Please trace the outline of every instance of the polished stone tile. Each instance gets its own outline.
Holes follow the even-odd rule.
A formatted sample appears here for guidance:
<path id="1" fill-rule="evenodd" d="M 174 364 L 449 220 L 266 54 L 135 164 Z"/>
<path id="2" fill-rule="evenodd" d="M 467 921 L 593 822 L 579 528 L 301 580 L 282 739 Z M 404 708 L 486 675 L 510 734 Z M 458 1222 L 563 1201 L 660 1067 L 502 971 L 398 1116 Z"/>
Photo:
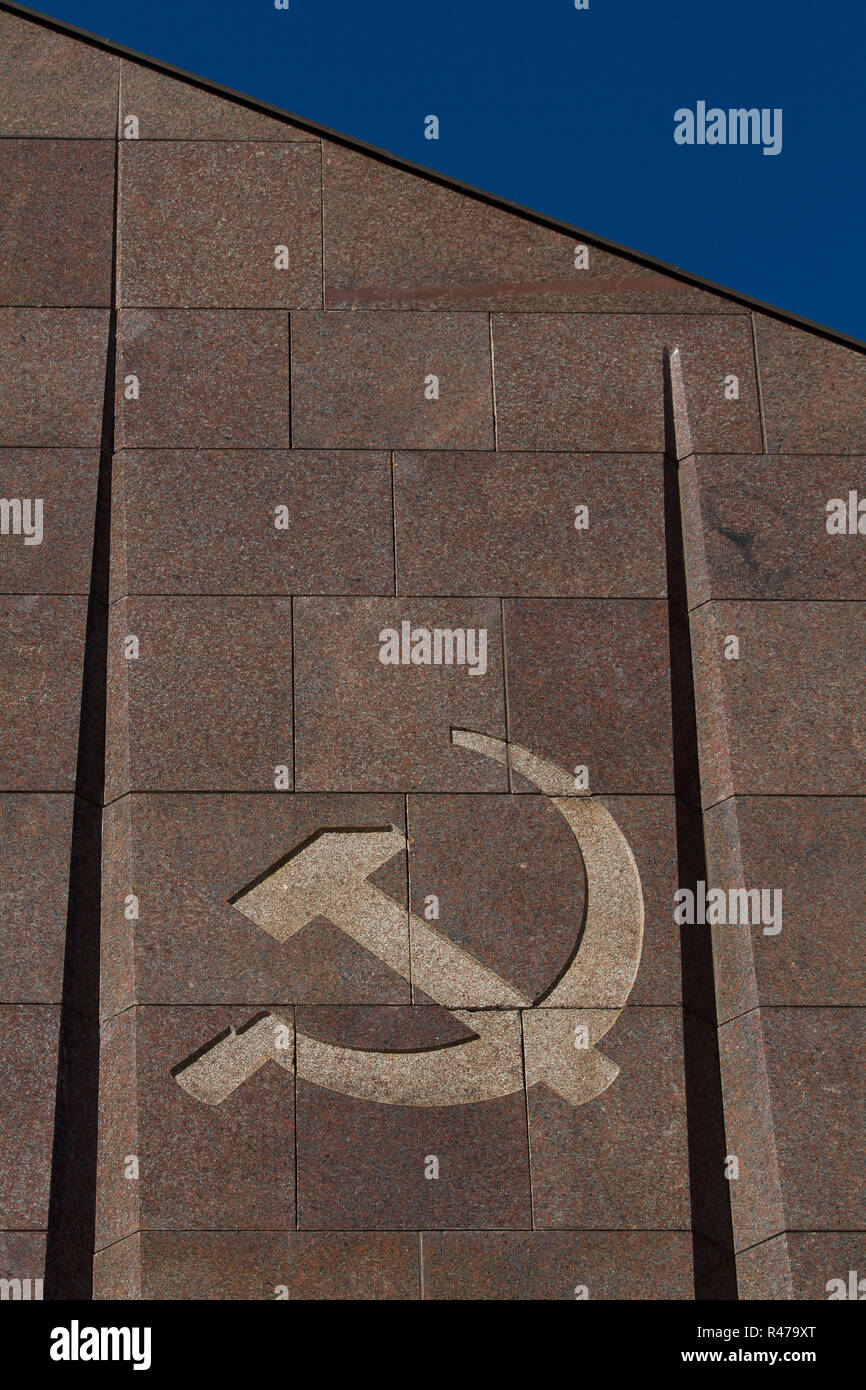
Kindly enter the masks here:
<path id="1" fill-rule="evenodd" d="M 275 1301 L 408 1300 L 420 1297 L 419 1238 L 414 1234 L 375 1232 L 174 1232 L 144 1231 L 96 1254 L 96 1298 L 267 1300 Z"/>
<path id="2" fill-rule="evenodd" d="M 4 1003 L 61 1003 L 72 843 L 73 801 L 72 795 L 17 794 L 0 796 L 0 919 L 2 923 L 2 950 L 0 954 L 0 1000 Z"/>
<path id="3" fill-rule="evenodd" d="M 471 1231 L 423 1234 L 424 1292 L 426 1299 L 490 1301 L 511 1300 L 575 1301 L 618 1300 L 679 1300 L 692 1298 L 691 1239 L 686 1233 L 645 1231 L 507 1233 Z"/>
<path id="4" fill-rule="evenodd" d="M 395 491 L 398 589 L 405 594 L 517 594 L 521 595 L 662 597 L 666 588 L 664 535 L 662 460 L 648 456 L 592 457 L 574 455 L 447 453 L 399 453 L 395 459 Z"/>
<path id="5" fill-rule="evenodd" d="M 710 602 L 698 610 L 692 617 L 692 646 L 704 806 L 708 806 L 733 793 L 753 795 L 860 795 L 866 786 L 866 756 L 860 731 L 866 681 L 866 605 L 858 602 L 782 602 L 748 603 Z M 739 640 L 739 657 L 725 658 L 732 636 Z"/>
<path id="6" fill-rule="evenodd" d="M 0 408 L 0 445 L 14 448 L 99 448 L 102 432 L 109 316 L 107 310 L 60 308 L 0 308 L 0 384 L 3 404 Z"/>
<path id="7" fill-rule="evenodd" d="M 866 1235 L 861 1232 L 822 1232 L 815 1233 L 793 1232 L 778 1236 L 741 1254 L 738 1259 L 739 1295 L 741 1299 L 792 1298 L 798 1300 L 847 1301 L 853 1297 L 861 1302 L 866 1294 Z"/>
<path id="8" fill-rule="evenodd" d="M 506 600 L 504 607 L 510 740 L 572 773 L 579 765 L 588 768 L 589 790 L 598 793 L 667 793 L 673 789 L 667 604 L 658 601 L 559 600 Z"/>
<path id="9" fill-rule="evenodd" d="M 230 1026 L 240 1027 L 249 1019 L 251 1010 L 201 1007 L 131 1009 L 103 1025 L 100 1072 L 100 1116 L 96 1241 L 99 1248 L 140 1230 L 179 1231 L 213 1230 L 272 1231 L 294 1226 L 293 1078 L 288 1070 L 268 1064 L 215 1107 L 197 1100 L 179 1085 L 172 1071 Z M 138 1177 L 131 1177 L 130 1157 L 138 1158 Z"/>
<path id="10" fill-rule="evenodd" d="M 743 887 L 781 893 L 781 931 L 775 921 L 746 926 L 718 926 L 714 932 L 717 967 L 717 999 L 721 1018 L 732 1017 L 759 1000 L 766 1006 L 866 1005 L 866 976 L 860 946 L 863 931 L 865 887 L 861 849 L 866 833 L 866 806 L 859 797 L 734 797 L 710 809 L 704 819 L 709 883 L 727 889 Z M 735 962 L 743 948 L 742 933 L 749 937 L 758 1000 L 743 995 Z"/>
<path id="11" fill-rule="evenodd" d="M 100 458 L 96 451 L 0 450 L 3 491 L 9 507 L 0 514 L 0 592 L 26 594 L 81 594 L 89 592 L 93 559 L 94 525 Z"/>
<path id="12" fill-rule="evenodd" d="M 14 136 L 112 139 L 115 133 L 117 104 L 118 60 L 114 55 L 5 11 L 0 12 L 0 121 L 0 137 Z"/>
<path id="13" fill-rule="evenodd" d="M 641 958 L 636 979 L 628 998 L 629 1005 L 679 1005 L 682 999 L 680 929 L 673 921 L 674 893 L 679 885 L 681 873 L 678 855 L 679 819 L 684 813 L 672 797 L 648 797 L 629 795 L 620 797 L 606 796 L 600 798 L 624 835 L 636 861 L 644 904 L 644 928 Z"/>
<path id="14" fill-rule="evenodd" d="M 857 529 L 859 501 L 863 500 L 863 528 L 866 533 L 866 458 L 815 458 L 790 455 L 782 457 L 703 456 L 679 465 L 685 505 L 690 604 L 694 606 L 711 598 L 741 600 L 788 599 L 863 599 L 866 595 L 866 551 Z M 836 529 L 841 518 L 845 533 L 827 532 L 828 523 Z M 847 534 L 852 517 L 856 534 Z"/>
<path id="15" fill-rule="evenodd" d="M 0 788 L 12 791 L 71 791 L 75 786 L 81 704 L 87 600 L 82 596 L 5 596 L 0 599 L 0 636 L 4 657 L 0 672 L 0 702 L 5 714 L 0 729 Z"/>
<path id="16" fill-rule="evenodd" d="M 758 1008 L 754 1008 L 722 1024 L 717 1035 L 724 1114 L 725 1163 L 736 1161 L 737 1178 L 729 1178 L 731 1225 L 734 1250 L 740 1252 L 774 1236 L 784 1229 L 786 1221 L 777 1154 L 777 1127 L 774 1123 L 773 1107 L 763 1023 L 764 1015 Z"/>
<path id="17" fill-rule="evenodd" d="M 0 190 L 5 213 L 0 227 L 0 303 L 7 305 L 52 306 L 109 306 L 111 299 L 114 199 L 114 143 L 106 140 L 1 140 L 0 145 Z"/>
<path id="18" fill-rule="evenodd" d="M 489 325 L 487 315 L 356 312 L 349 315 L 313 312 L 292 314 L 293 443 L 302 448 L 437 448 L 482 449 L 494 447 Z M 427 398 L 434 389 L 438 380 L 438 398 Z"/>
<path id="19" fill-rule="evenodd" d="M 585 902 L 583 866 L 580 851 L 570 829 L 547 798 L 486 795 L 413 796 L 408 799 L 412 912 L 424 921 L 432 895 L 438 916 L 430 925 L 533 1000 L 547 991 L 568 965 L 581 929 Z M 474 1001 L 466 996 L 459 1002 L 470 1008 Z"/>
<path id="20" fill-rule="evenodd" d="M 0 1070 L 4 1079 L 4 1102 L 0 1116 L 0 1231 L 44 1230 L 47 1226 L 52 1157 L 59 1021 L 60 1008 L 43 1005 L 4 1005 L 0 1006 Z"/>
<path id="21" fill-rule="evenodd" d="M 390 462 L 386 454 L 248 451 L 126 451 L 114 457 L 113 475 L 112 594 L 193 594 L 389 593 L 393 591 L 393 535 Z"/>
<path id="22" fill-rule="evenodd" d="M 21 1231 L 0 1232 L 0 1279 L 9 1280 L 9 1291 L 3 1299 L 22 1301 L 42 1301 L 45 1297 L 44 1281 L 46 1236 L 41 1232 Z"/>
<path id="23" fill-rule="evenodd" d="M 799 328 L 760 315 L 756 319 L 756 337 L 768 451 L 773 453 L 862 454 L 866 448 L 866 414 L 862 405 L 866 388 L 866 358 L 863 353 Z"/>
<path id="24" fill-rule="evenodd" d="M 861 1175 L 863 1164 L 863 1099 L 858 1060 L 863 1048 L 864 1013 L 862 1009 L 828 1008 L 761 1008 L 724 1024 L 720 1031 L 728 1150 L 739 1159 L 739 1178 L 730 1184 L 736 1249 L 745 1250 L 788 1229 L 796 1231 L 862 1229 L 866 1221 Z"/>
<path id="25" fill-rule="evenodd" d="M 284 448 L 289 446 L 288 363 L 288 318 L 284 312 L 124 309 L 118 315 L 116 419 L 118 448 Z M 138 389 L 138 399 L 127 398 L 127 392 Z"/>
<path id="26" fill-rule="evenodd" d="M 602 1094 L 576 1109 L 543 1085 L 534 1086 L 528 1094 L 534 1218 L 536 1228 L 570 1228 L 582 1230 L 690 1230 L 690 1220 L 687 1143 L 681 1019 L 677 1008 L 626 1008 L 597 1046 L 600 1053 L 620 1067 L 619 1074 Z"/>
<path id="27" fill-rule="evenodd" d="M 122 306 L 247 308 L 256 309 L 318 308 L 321 304 L 321 191 L 319 157 L 316 147 L 302 144 L 138 141 L 120 141 L 119 266 L 118 299 Z M 277 247 L 285 248 L 286 269 L 276 269 Z"/>
<path id="28" fill-rule="evenodd" d="M 277 779 L 290 788 L 292 759 L 292 636 L 290 599 L 182 597 L 178 598 L 138 598 L 118 601 L 110 611 L 108 661 L 108 726 L 106 764 L 106 800 L 112 800 L 130 790 L 223 791 L 274 791 Z M 137 638 L 138 657 L 127 656 L 134 651 L 130 638 Z"/>
<path id="29" fill-rule="evenodd" d="M 504 737 L 504 700 L 499 603 L 489 600 L 322 599 L 300 598 L 294 604 L 296 787 L 298 791 L 450 791 L 507 790 L 505 770 L 452 744 L 449 732 L 453 726 Z M 475 658 L 475 666 L 456 663 L 461 652 L 455 638 L 453 665 L 443 664 L 449 649 L 443 637 L 440 664 L 385 665 L 379 660 L 387 639 L 379 636 L 389 629 L 401 636 L 403 622 L 411 624 L 410 632 L 466 632 L 466 655 Z M 482 667 L 483 639 L 486 643 L 486 672 L 472 675 Z M 431 641 L 431 658 L 437 654 Z"/>
<path id="30" fill-rule="evenodd" d="M 862 1179 L 866 1154 L 864 1143 L 864 1104 L 861 1061 L 866 1033 L 866 1012 L 862 1009 L 824 1008 L 762 1009 L 764 1040 L 770 1083 L 780 1176 L 787 1225 L 794 1230 L 863 1230 L 866 1225 L 866 1199 Z"/>

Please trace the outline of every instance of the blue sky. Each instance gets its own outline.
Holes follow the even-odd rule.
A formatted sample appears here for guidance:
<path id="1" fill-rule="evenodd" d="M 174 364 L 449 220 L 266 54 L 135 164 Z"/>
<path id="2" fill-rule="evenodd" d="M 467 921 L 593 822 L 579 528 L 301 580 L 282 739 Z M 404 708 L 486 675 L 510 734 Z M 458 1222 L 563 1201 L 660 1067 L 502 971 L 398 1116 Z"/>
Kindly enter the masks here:
<path id="1" fill-rule="evenodd" d="M 866 43 L 866 7 L 858 0 L 724 0 L 590 0 L 586 11 L 566 0 L 291 0 L 289 10 L 276 10 L 273 0 L 203 0 L 51 0 L 32 8 L 446 174 L 866 341 L 866 282 L 861 265 L 865 207 L 863 102 Z M 710 107 L 782 108 L 782 152 L 765 156 L 760 146 L 676 145 L 673 114 L 702 100 Z M 439 141 L 424 139 L 424 117 L 439 116 Z"/>

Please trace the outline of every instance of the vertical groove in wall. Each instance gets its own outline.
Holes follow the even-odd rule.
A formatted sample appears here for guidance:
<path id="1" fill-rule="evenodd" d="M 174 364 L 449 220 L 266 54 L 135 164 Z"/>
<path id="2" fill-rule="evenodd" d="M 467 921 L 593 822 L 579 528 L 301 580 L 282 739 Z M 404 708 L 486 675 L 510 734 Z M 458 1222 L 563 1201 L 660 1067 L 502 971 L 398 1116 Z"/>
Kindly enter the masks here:
<path id="1" fill-rule="evenodd" d="M 724 1175 L 726 1142 L 716 1014 L 712 944 L 706 928 L 684 926 L 681 930 L 681 959 L 684 1054 L 695 1299 L 735 1299 L 737 1295 L 729 1185 Z M 697 722 L 690 631 L 688 618 L 685 548 L 680 504 L 679 459 L 682 449 L 692 451 L 681 378 L 672 375 L 670 353 L 665 353 L 664 370 L 665 437 L 664 488 L 672 721 L 676 817 L 678 887 L 695 889 L 697 881 L 706 879 L 706 858 L 701 807 Z"/>
<path id="2" fill-rule="evenodd" d="M 113 237 L 111 255 L 112 272 L 98 482 L 86 624 L 67 909 L 45 1271 L 46 1299 L 91 1298 L 95 1226 L 98 1120 L 100 920 L 102 833 L 105 769 L 109 563 L 112 458 L 114 450 L 118 148 L 115 144 Z"/>

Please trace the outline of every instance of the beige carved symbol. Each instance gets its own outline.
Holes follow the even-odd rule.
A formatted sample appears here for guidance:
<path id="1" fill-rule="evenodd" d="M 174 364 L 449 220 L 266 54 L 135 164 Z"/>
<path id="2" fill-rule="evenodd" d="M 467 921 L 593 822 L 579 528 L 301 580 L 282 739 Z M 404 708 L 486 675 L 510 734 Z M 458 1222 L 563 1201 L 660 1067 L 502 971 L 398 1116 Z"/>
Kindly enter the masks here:
<path id="1" fill-rule="evenodd" d="M 392 968 L 449 1009 L 476 1036 L 436 1049 L 412 1052 L 379 1052 L 333 1045 L 293 1031 L 290 1022 L 273 1013 L 256 1017 L 242 1029 L 228 1031 L 174 1070 L 178 1084 L 203 1103 L 218 1104 L 270 1060 L 308 1081 L 342 1093 L 387 1104 L 441 1106 L 483 1101 L 518 1090 L 527 1085 L 543 1082 L 577 1108 L 602 1093 L 617 1076 L 619 1068 L 596 1048 L 622 1011 L 636 977 L 642 949 L 643 899 L 638 871 L 628 843 L 609 811 L 587 792 L 576 792 L 568 773 L 513 744 L 468 731 L 453 730 L 453 743 L 509 767 L 548 796 L 570 827 L 582 851 L 588 892 L 583 930 L 567 968 L 539 1000 L 532 1001 L 447 938 L 438 928 L 407 911 L 368 880 L 371 874 L 404 848 L 405 838 L 394 828 L 322 832 L 276 869 L 233 900 L 237 909 L 276 940 L 287 941 L 315 917 L 324 916 Z"/>

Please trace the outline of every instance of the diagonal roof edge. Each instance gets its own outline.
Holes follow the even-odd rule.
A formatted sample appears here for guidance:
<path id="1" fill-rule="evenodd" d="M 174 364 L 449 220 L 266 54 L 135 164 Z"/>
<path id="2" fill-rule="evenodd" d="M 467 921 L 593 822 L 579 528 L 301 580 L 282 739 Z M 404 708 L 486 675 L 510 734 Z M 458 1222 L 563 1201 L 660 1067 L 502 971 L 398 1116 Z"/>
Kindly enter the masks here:
<path id="1" fill-rule="evenodd" d="M 668 275 L 687 284 L 709 291 L 771 317 L 859 351 L 866 352 L 866 340 L 862 340 L 722 285 L 664 261 L 423 166 L 376 146 L 232 89 L 25 6 L 0 0 L 0 9 L 163 73 L 180 81 L 237 103 L 259 113 L 289 122 L 309 132 L 365 154 L 391 166 L 552 230 L 564 233 Z"/>

